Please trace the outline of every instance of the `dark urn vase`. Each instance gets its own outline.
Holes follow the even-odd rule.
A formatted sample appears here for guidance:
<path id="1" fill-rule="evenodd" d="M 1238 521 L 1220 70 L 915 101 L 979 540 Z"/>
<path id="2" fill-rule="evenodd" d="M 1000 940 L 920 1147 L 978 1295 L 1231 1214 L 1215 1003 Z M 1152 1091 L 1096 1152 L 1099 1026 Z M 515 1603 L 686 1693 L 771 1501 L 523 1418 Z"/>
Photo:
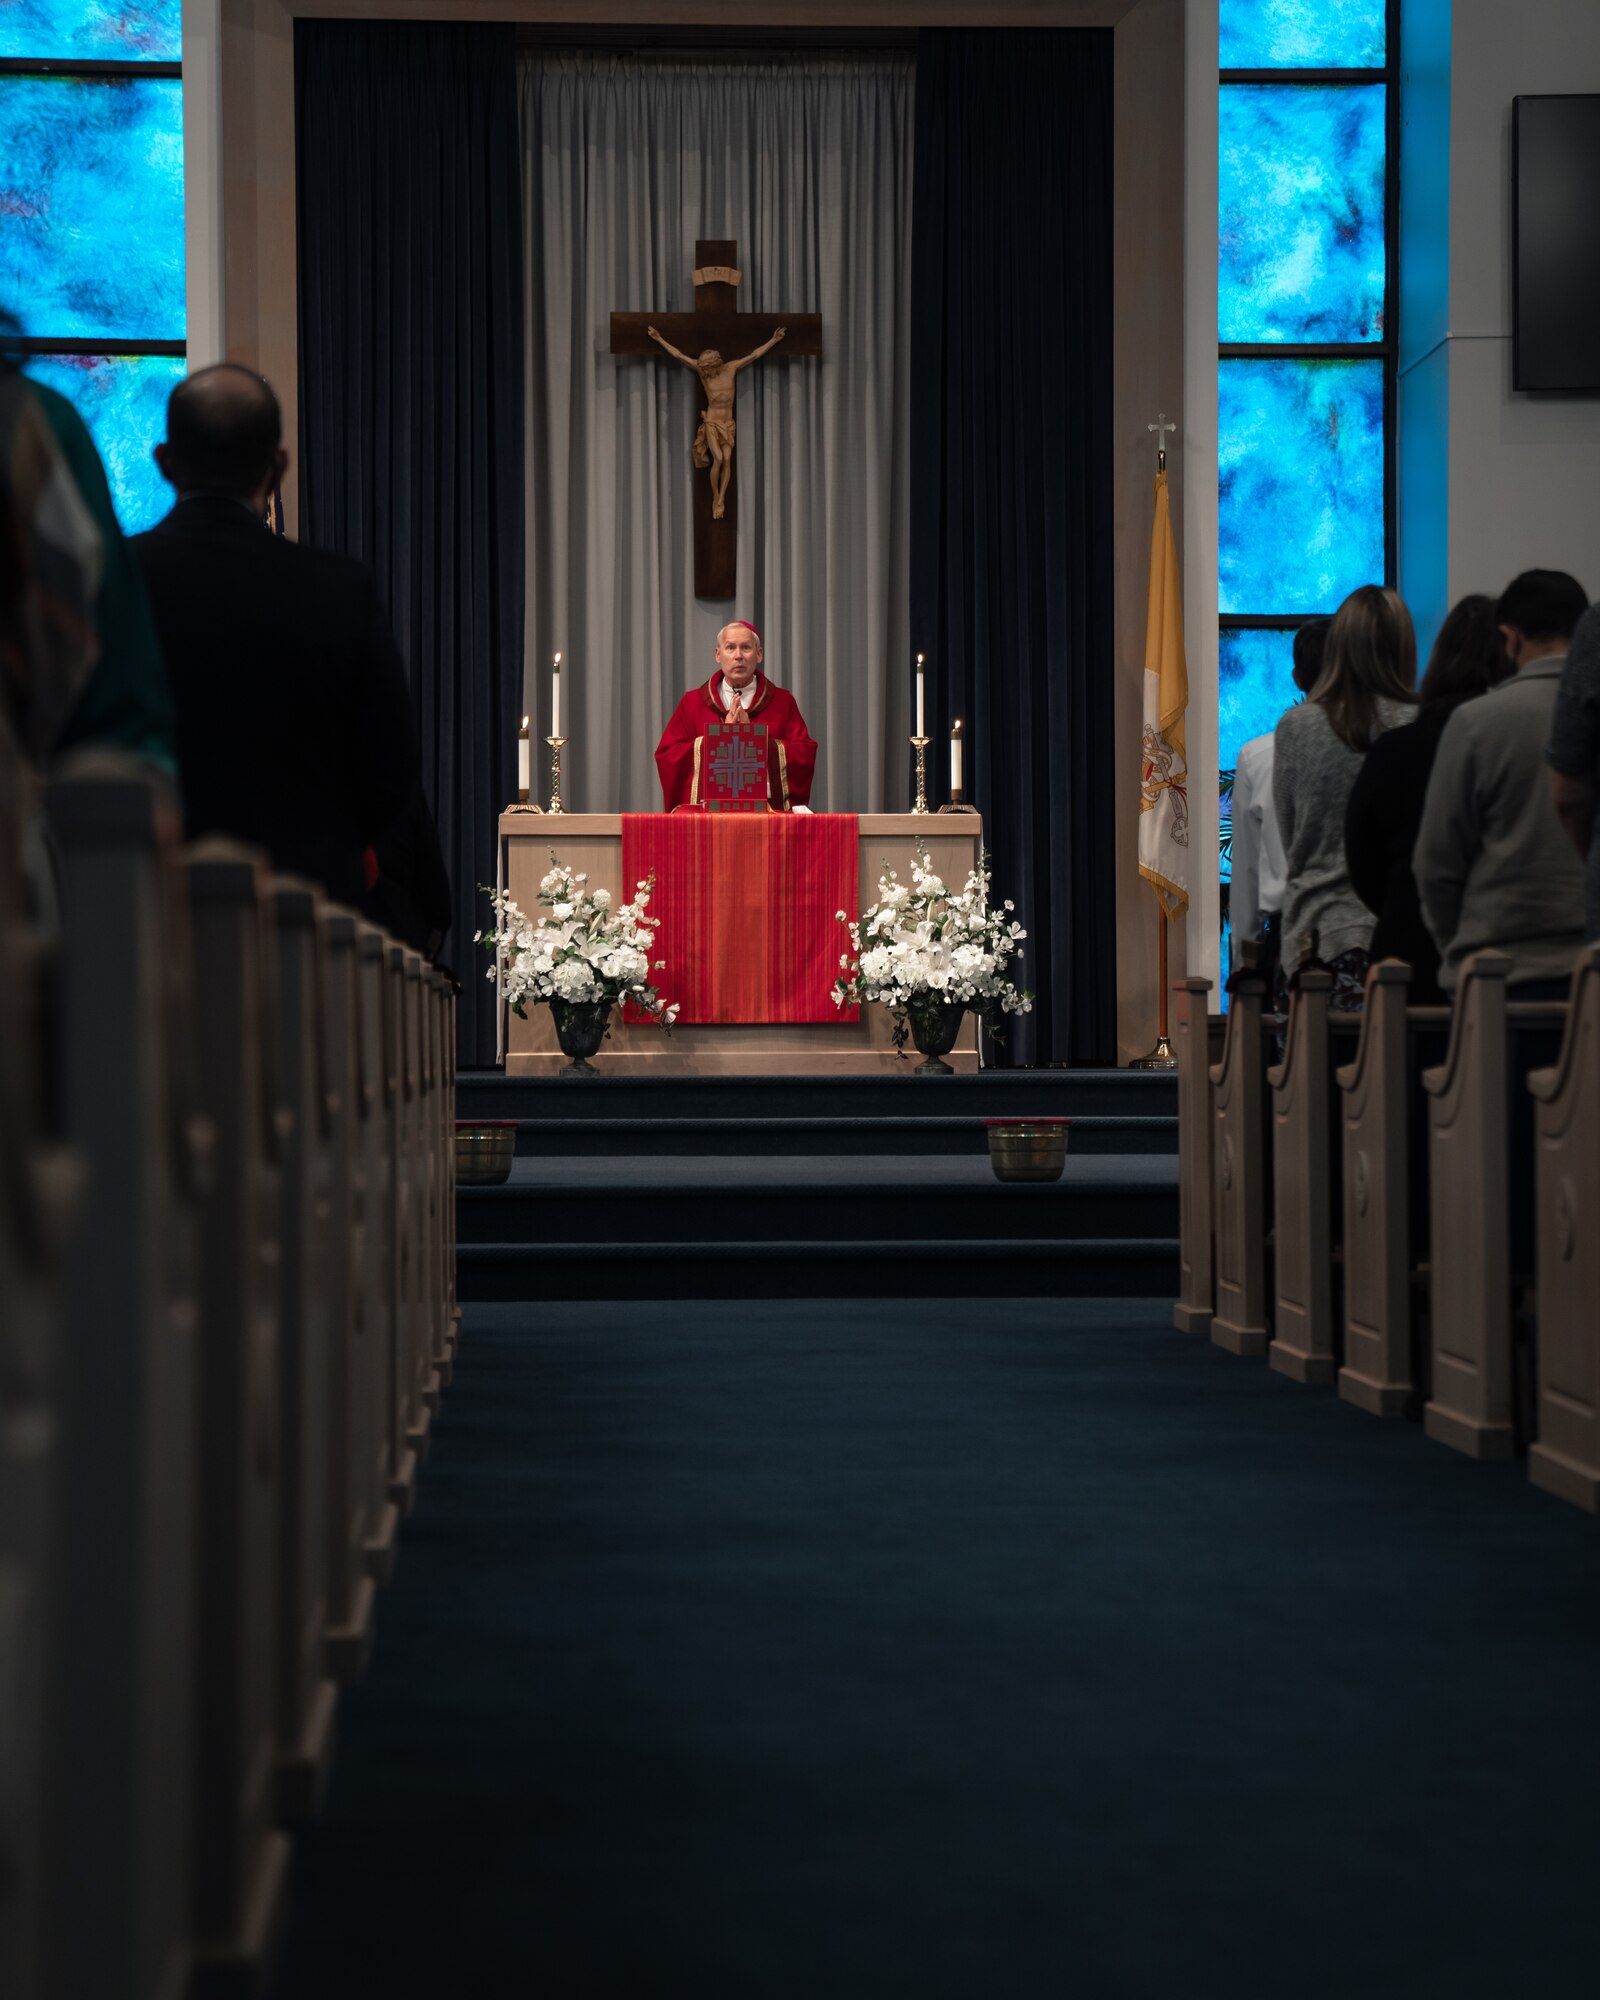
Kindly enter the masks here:
<path id="1" fill-rule="evenodd" d="M 593 1077 L 600 1074 L 587 1059 L 598 1051 L 606 1032 L 611 1003 L 605 1001 L 581 1003 L 553 999 L 549 1002 L 559 1047 L 571 1060 L 558 1074 L 563 1077 Z"/>
<path id="2" fill-rule="evenodd" d="M 933 992 L 913 994 L 906 1004 L 906 1016 L 913 1044 L 925 1059 L 912 1073 L 918 1076 L 953 1075 L 956 1071 L 941 1058 L 954 1046 L 966 1008 L 962 1003 L 946 1001 Z"/>

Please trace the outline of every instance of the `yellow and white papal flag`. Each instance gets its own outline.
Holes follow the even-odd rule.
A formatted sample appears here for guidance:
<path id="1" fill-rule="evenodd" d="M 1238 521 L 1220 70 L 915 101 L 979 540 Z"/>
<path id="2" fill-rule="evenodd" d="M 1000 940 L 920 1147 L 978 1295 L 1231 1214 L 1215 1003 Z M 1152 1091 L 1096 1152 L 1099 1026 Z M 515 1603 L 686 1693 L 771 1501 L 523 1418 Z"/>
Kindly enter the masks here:
<path id="1" fill-rule="evenodd" d="M 1177 558 L 1172 533 L 1167 473 L 1162 469 L 1155 479 L 1155 509 L 1150 561 L 1144 672 L 1140 815 L 1138 848 L 1140 872 L 1153 886 L 1169 919 L 1187 911 L 1189 838 L 1185 720 L 1188 691 Z"/>

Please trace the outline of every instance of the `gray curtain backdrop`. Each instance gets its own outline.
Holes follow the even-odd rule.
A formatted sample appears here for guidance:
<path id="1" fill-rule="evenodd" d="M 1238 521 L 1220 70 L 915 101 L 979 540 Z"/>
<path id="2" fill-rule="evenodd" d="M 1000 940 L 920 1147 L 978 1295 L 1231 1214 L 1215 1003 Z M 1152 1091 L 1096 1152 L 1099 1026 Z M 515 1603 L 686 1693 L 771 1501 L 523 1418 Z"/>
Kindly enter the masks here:
<path id="1" fill-rule="evenodd" d="M 720 62 L 532 54 L 521 58 L 526 373 L 527 705 L 539 739 L 549 733 L 550 655 L 563 652 L 564 802 L 569 810 L 658 809 L 653 747 L 680 694 L 709 675 L 717 627 L 739 615 L 762 631 L 767 673 L 794 693 L 821 749 L 814 806 L 867 812 L 906 806 L 911 671 L 908 620 L 908 414 L 914 62 L 910 59 Z M 694 598 L 690 447 L 703 399 L 697 378 L 670 359 L 614 361 L 608 352 L 611 310 L 692 311 L 695 239 L 737 238 L 741 311 L 820 311 L 823 358 L 756 363 L 738 377 L 739 594 L 731 604 Z"/>

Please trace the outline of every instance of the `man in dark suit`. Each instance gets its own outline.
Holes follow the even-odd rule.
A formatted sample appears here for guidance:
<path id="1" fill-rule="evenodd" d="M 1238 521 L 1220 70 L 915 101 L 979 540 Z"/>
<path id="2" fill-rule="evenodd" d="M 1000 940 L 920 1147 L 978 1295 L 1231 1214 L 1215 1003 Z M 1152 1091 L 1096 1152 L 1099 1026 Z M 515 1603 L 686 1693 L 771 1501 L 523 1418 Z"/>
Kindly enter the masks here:
<path id="1" fill-rule="evenodd" d="M 262 522 L 269 494 L 288 466 L 277 399 L 267 383 L 242 367 L 224 363 L 190 375 L 169 397 L 166 441 L 155 448 L 156 461 L 178 496 L 168 517 L 132 543 L 145 579 L 170 677 L 176 713 L 179 776 L 189 837 L 222 832 L 266 849 L 276 869 L 316 880 L 337 900 L 359 908 L 366 897 L 364 851 L 420 799 L 419 757 L 412 705 L 401 661 L 370 571 L 353 560 L 274 537 Z"/>

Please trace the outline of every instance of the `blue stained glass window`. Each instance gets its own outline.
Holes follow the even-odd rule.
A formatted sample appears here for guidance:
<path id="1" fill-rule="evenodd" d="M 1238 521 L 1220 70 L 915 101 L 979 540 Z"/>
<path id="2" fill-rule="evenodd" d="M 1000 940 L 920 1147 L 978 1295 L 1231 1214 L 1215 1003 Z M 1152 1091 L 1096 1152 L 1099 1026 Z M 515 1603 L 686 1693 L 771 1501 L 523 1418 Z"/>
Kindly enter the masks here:
<path id="1" fill-rule="evenodd" d="M 187 368 L 183 358 L 163 356 L 38 356 L 27 359 L 26 373 L 70 399 L 86 422 L 105 466 L 119 520 L 126 534 L 138 533 L 153 525 L 169 511 L 174 495 L 152 460 L 152 447 L 165 437 L 166 399 Z"/>
<path id="2" fill-rule="evenodd" d="M 86 60 L 179 60 L 181 0 L 0 0 L 0 56 Z"/>
<path id="3" fill-rule="evenodd" d="M 1284 84 L 1227 86 L 1219 94 L 1219 340 L 1229 343 L 1378 341 L 1383 338 L 1386 277 L 1386 86 L 1323 86 Z"/>
<path id="4" fill-rule="evenodd" d="M 1221 769 L 1234 770 L 1242 744 L 1272 731 L 1280 715 L 1301 697 L 1292 679 L 1294 633 L 1288 630 L 1244 630 L 1225 628 L 1220 632 L 1219 659 L 1218 757 Z"/>
<path id="5" fill-rule="evenodd" d="M 181 83 L 178 79 L 112 80 L 7 76 L 0 83 L 0 294 L 28 335 L 68 339 L 153 340 L 185 337 L 185 303 Z"/>
<path id="6" fill-rule="evenodd" d="M 1224 613 L 1285 614 L 1333 611 L 1353 587 L 1385 580 L 1384 364 L 1378 360 L 1223 359 L 1219 364 L 1219 609 Z"/>
<path id="7" fill-rule="evenodd" d="M 1285 67 L 1378 68 L 1386 63 L 1386 0 L 1220 0 L 1220 67 L 1253 69 Z"/>

